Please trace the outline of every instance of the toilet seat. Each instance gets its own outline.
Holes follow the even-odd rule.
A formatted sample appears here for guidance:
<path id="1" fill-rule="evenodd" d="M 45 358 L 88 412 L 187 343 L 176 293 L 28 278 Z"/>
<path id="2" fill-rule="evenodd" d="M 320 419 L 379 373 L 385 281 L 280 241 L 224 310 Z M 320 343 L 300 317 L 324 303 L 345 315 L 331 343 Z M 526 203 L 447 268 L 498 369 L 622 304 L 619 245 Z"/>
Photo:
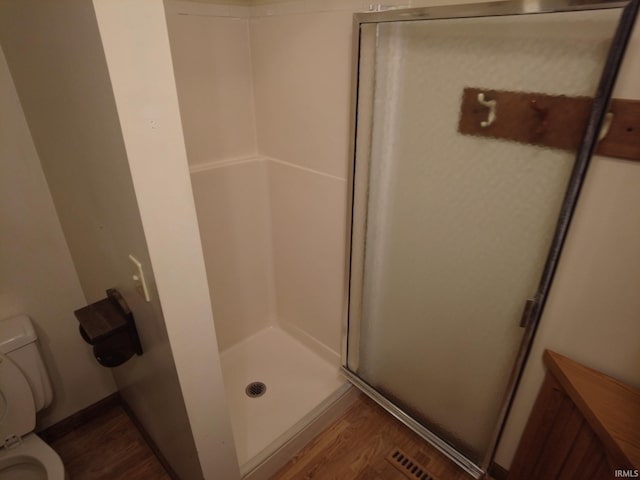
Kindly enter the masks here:
<path id="1" fill-rule="evenodd" d="M 21 445 L 9 449 L 5 448 L 0 448 L 0 477 L 2 477 L 2 470 L 11 467 L 15 467 L 21 465 L 38 465 L 45 473 L 43 480 L 65 480 L 65 471 L 62 461 L 55 451 L 34 433 L 23 436 Z"/>
<path id="2" fill-rule="evenodd" d="M 35 429 L 35 420 L 36 414 L 34 401 L 31 389 L 25 377 L 18 367 L 5 355 L 0 354 L 0 377 L 2 381 L 0 385 L 0 446 L 4 446 L 6 439 L 15 436 L 22 437 Z"/>

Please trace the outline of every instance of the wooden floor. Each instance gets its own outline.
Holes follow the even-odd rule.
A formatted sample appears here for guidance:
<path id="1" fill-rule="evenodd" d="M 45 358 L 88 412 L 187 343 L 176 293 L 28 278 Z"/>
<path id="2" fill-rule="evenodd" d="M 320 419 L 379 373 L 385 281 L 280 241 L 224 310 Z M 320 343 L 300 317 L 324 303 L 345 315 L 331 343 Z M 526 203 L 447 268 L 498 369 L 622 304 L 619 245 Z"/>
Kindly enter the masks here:
<path id="1" fill-rule="evenodd" d="M 399 448 L 426 467 L 428 472 L 437 480 L 469 480 L 473 478 L 467 474 L 368 398 L 361 396 L 353 406 L 338 420 L 309 444 L 272 478 L 279 480 L 300 480 L 304 479 L 325 480 L 406 480 L 406 477 L 386 460 L 387 455 L 395 448 Z"/>
<path id="2" fill-rule="evenodd" d="M 384 458 L 395 448 L 399 448 L 424 466 L 435 480 L 468 480 L 472 478 L 366 397 L 362 396 L 339 419 L 310 443 L 274 476 L 273 480 L 406 480 L 405 476 Z M 56 438 L 45 438 L 61 456 L 71 480 L 171 480 L 168 475 L 120 404 L 114 404 L 103 410 L 98 417 L 93 418 Z"/>
<path id="3" fill-rule="evenodd" d="M 59 454 L 71 480 L 171 480 L 149 447 L 134 424 L 120 405 L 114 405 L 104 411 L 97 417 L 58 438 L 48 441 Z"/>

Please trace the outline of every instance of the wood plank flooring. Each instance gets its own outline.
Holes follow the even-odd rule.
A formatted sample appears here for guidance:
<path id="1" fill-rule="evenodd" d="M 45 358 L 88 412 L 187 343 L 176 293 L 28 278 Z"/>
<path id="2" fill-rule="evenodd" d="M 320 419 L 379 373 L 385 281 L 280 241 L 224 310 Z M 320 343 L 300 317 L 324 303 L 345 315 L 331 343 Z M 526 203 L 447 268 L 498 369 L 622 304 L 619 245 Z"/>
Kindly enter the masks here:
<path id="1" fill-rule="evenodd" d="M 384 458 L 395 448 L 399 448 L 426 467 L 430 474 L 437 480 L 471 480 L 472 478 L 440 453 L 399 422 L 368 398 L 361 396 L 345 414 L 310 443 L 274 476 L 273 480 L 406 480 L 406 477 Z"/>
<path id="2" fill-rule="evenodd" d="M 170 478 L 121 405 L 113 405 L 96 417 L 59 438 L 50 441 L 51 445 L 61 457 L 69 476 L 73 480 L 170 480 Z"/>
<path id="3" fill-rule="evenodd" d="M 359 399 L 333 424 L 313 440 L 273 477 L 274 480 L 406 480 L 405 476 L 385 459 L 392 449 L 399 448 L 427 468 L 436 480 L 468 480 L 472 478 L 365 396 L 361 395 Z M 97 416 L 64 435 L 47 439 L 62 458 L 71 480 L 171 480 L 168 475 L 120 404 L 115 404 L 108 407 Z"/>

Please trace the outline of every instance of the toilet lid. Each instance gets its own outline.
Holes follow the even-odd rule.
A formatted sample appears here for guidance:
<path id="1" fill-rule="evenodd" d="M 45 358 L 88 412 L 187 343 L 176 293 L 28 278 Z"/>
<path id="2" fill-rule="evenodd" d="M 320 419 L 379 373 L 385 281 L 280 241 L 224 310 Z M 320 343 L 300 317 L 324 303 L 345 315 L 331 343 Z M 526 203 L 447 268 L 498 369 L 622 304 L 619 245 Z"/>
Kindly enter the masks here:
<path id="1" fill-rule="evenodd" d="M 16 365 L 6 356 L 0 354 L 0 446 L 3 446 L 5 439 L 11 436 L 16 435 L 22 436 L 34 430 L 35 426 L 35 407 L 32 393 L 25 377 Z"/>

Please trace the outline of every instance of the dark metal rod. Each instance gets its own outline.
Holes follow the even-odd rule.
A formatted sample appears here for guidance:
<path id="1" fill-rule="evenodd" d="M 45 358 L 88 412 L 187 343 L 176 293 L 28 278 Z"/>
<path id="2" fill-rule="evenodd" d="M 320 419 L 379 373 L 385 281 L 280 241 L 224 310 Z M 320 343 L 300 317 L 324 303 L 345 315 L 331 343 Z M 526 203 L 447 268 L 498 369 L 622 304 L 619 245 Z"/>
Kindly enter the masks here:
<path id="1" fill-rule="evenodd" d="M 521 347 L 512 373 L 511 386 L 507 393 L 498 425 L 486 457 L 482 466 L 486 472 L 495 456 L 495 451 L 504 431 L 506 420 L 511 410 L 516 391 L 520 383 L 525 365 L 532 347 L 533 340 L 550 290 L 570 224 L 591 159 L 598 142 L 598 137 L 626 49 L 637 18 L 640 0 L 632 0 L 623 10 L 608 54 L 600 81 L 596 91 L 592 108 L 582 141 L 578 148 L 574 165 L 568 184 L 559 218 L 539 285 L 537 295 L 538 301 L 532 305 L 531 321 L 522 340 Z"/>

